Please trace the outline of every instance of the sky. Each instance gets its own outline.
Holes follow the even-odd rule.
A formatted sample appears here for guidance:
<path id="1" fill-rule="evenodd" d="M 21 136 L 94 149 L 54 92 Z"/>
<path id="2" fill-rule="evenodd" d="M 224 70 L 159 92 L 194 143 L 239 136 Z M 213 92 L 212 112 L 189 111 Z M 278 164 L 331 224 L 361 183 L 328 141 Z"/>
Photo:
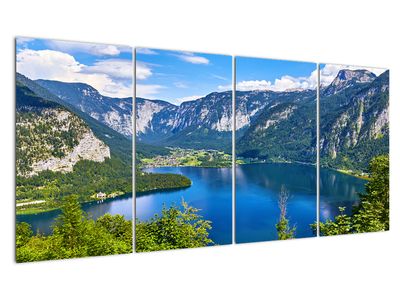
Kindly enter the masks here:
<path id="1" fill-rule="evenodd" d="M 18 72 L 33 80 L 40 79 L 54 80 L 66 82 L 82 82 L 90 85 L 99 91 L 101 95 L 112 97 L 132 97 L 132 77 L 133 73 L 132 54 L 132 48 L 126 46 L 88 43 L 56 40 L 18 37 L 16 40 L 16 67 Z"/>
<path id="2" fill-rule="evenodd" d="M 240 57 L 236 57 L 236 89 L 244 91 L 247 90 L 266 90 L 283 91 L 293 89 L 315 89 L 317 85 L 317 67 L 316 63 L 301 62 L 258 58 Z M 320 79 L 321 85 L 326 86 L 330 84 L 341 69 L 349 69 L 353 70 L 360 69 L 366 69 L 378 76 L 383 73 L 386 69 L 335 64 L 320 64 L 320 69 L 321 75 Z"/>
<path id="3" fill-rule="evenodd" d="M 283 91 L 291 89 L 315 89 L 317 84 L 317 67 L 316 63 L 301 62 L 282 60 L 277 60 L 260 58 L 240 57 L 236 57 L 236 90 L 246 91 L 249 90 L 264 90 Z"/>
<path id="4" fill-rule="evenodd" d="M 189 52 L 142 48 L 136 48 L 136 96 L 149 99 L 155 99 L 164 100 L 177 105 L 183 102 L 200 98 L 212 92 L 232 90 L 232 57 L 227 55 L 221 55 Z"/>

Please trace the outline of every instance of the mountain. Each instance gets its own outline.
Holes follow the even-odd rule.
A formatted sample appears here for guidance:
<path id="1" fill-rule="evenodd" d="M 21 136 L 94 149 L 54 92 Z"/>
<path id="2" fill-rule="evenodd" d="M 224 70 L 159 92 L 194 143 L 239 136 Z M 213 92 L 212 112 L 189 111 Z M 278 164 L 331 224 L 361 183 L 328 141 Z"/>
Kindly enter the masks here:
<path id="1" fill-rule="evenodd" d="M 196 100 L 185 102 L 178 106 L 172 104 L 165 101 L 157 100 L 150 100 L 139 98 L 136 99 L 136 132 L 138 140 L 145 143 L 162 146 L 176 146 L 197 149 L 203 148 L 222 149 L 230 152 L 232 125 L 232 92 L 223 92 L 219 93 L 215 92 Z"/>
<path id="2" fill-rule="evenodd" d="M 92 130 L 94 134 L 108 146 L 109 146 L 112 156 L 116 156 L 124 161 L 128 165 L 130 165 L 132 160 L 132 141 L 128 138 L 88 115 L 69 103 L 56 96 L 49 91 L 20 73 L 16 73 L 16 81 L 30 89 L 35 95 L 50 102 L 58 104 L 76 115 L 85 122 L 86 125 Z"/>
<path id="3" fill-rule="evenodd" d="M 351 80 L 347 83 L 345 88 L 335 93 L 324 93 L 320 100 L 320 145 L 321 165 L 331 167 L 342 169 L 347 169 L 365 172 L 371 159 L 377 155 L 389 153 L 389 71 L 384 72 L 378 77 L 366 70 L 356 70 L 358 80 Z M 330 86 L 337 83 L 341 80 L 342 73 L 340 72 Z"/>
<path id="4" fill-rule="evenodd" d="M 136 133 L 139 142 L 160 146 L 176 146 L 195 149 L 204 148 L 216 149 L 231 152 L 232 133 L 232 92 L 215 92 L 196 100 L 185 102 L 178 106 L 165 101 L 157 100 L 149 100 L 141 98 L 136 98 Z M 237 91 L 236 96 L 236 126 L 238 139 L 245 135 L 245 131 L 254 130 L 249 128 L 256 123 L 259 117 L 267 118 L 265 108 L 271 109 L 278 104 L 291 103 L 299 105 L 303 98 L 314 98 L 309 100 L 315 112 L 315 90 L 297 90 L 283 92 L 265 91 Z M 251 149 L 242 148 L 243 152 Z"/>
<path id="5" fill-rule="evenodd" d="M 133 130 L 132 127 L 132 98 L 114 98 L 103 96 L 94 88 L 88 84 L 80 83 L 70 83 L 48 80 L 35 80 L 36 83 L 45 88 L 65 102 L 69 103 L 107 126 L 128 137 L 132 137 Z"/>
<path id="6" fill-rule="evenodd" d="M 138 140 L 149 143 L 171 136 L 173 127 L 174 120 L 178 107 L 168 102 L 160 100 L 149 100 L 141 98 L 136 98 L 136 135 Z"/>
<path id="7" fill-rule="evenodd" d="M 365 172 L 371 159 L 377 155 L 389 153 L 389 122 L 388 117 L 389 95 L 389 75 L 388 71 L 378 76 L 366 70 L 349 70 L 345 69 L 340 71 L 332 82 L 326 87 L 321 89 L 320 108 L 320 139 L 319 143 L 321 166 Z M 239 122 L 236 145 L 236 152 L 238 156 L 273 161 L 296 161 L 310 163 L 316 163 L 316 96 L 315 91 L 281 92 L 266 92 L 244 92 L 238 93 L 236 114 L 245 126 L 241 127 Z M 245 103 L 255 103 L 259 106 L 249 110 L 244 109 Z"/>
<path id="8" fill-rule="evenodd" d="M 321 89 L 320 108 L 320 141 L 321 165 L 358 171 L 366 171 L 370 159 L 378 154 L 388 153 L 389 145 L 388 103 L 389 95 L 389 73 L 385 72 L 378 77 L 368 70 L 354 70 L 342 69 L 329 85 Z M 236 91 L 236 152 L 239 157 L 272 161 L 295 161 L 309 163 L 316 163 L 316 90 L 292 90 L 283 92 L 267 91 Z M 159 100 L 148 100 L 140 98 L 136 100 L 137 117 L 136 132 L 139 142 L 159 146 L 179 146 L 185 148 L 209 148 L 230 151 L 232 104 L 231 92 L 216 92 L 196 100 L 185 102 L 178 106 Z M 159 149 L 150 149 L 148 153 L 162 151 Z"/>
<path id="9" fill-rule="evenodd" d="M 347 88 L 359 83 L 370 83 L 376 79 L 376 75 L 368 70 L 354 70 L 344 69 L 340 70 L 334 80 L 326 88 L 322 90 L 322 96 L 328 96 L 333 95 Z"/>
<path id="10" fill-rule="evenodd" d="M 30 177 L 46 170 L 53 171 L 68 172 L 72 172 L 74 165 L 81 160 L 87 160 L 99 162 L 104 162 L 106 158 L 110 158 L 110 149 L 106 144 L 97 138 L 83 120 L 67 109 L 58 104 L 39 97 L 28 88 L 17 80 L 16 85 L 16 167 L 17 175 Z"/>
<path id="11" fill-rule="evenodd" d="M 294 91 L 275 92 L 271 91 L 250 91 L 237 93 L 236 109 L 237 129 L 236 152 L 239 157 L 257 159 L 261 159 L 269 161 L 298 161 L 310 163 L 316 163 L 316 90 L 296 90 Z M 253 109 L 244 109 L 247 103 L 253 103 Z M 242 121 L 238 122 L 238 116 Z M 255 102 L 258 106 L 254 107 Z"/>
<path id="12" fill-rule="evenodd" d="M 132 192 L 132 147 L 131 140 L 89 116 L 72 105 L 62 100 L 25 76 L 16 73 L 16 188 L 17 214 L 24 214 L 37 213 L 60 208 L 66 198 L 75 197 L 81 202 L 92 201 L 96 199 L 96 194 L 101 192 L 109 197 L 113 197 Z"/>

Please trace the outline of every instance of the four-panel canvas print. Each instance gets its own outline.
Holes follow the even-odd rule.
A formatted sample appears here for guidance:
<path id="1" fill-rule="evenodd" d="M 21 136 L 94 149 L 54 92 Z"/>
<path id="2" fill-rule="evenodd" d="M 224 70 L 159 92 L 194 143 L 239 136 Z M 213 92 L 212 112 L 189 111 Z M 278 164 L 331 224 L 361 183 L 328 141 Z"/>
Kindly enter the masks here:
<path id="1" fill-rule="evenodd" d="M 125 46 L 27 38 L 16 38 L 16 261 L 23 262 L 117 254 L 203 247 L 229 244 L 292 239 L 389 230 L 389 71 L 385 69 L 344 65 L 269 59 L 161 49 L 136 48 L 134 66 L 131 47 Z"/>

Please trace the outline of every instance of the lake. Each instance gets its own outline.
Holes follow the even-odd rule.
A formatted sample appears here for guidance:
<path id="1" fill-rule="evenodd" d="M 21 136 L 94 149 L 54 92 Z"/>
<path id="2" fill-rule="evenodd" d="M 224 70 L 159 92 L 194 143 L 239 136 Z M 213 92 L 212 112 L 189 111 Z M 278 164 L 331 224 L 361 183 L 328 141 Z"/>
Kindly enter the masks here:
<path id="1" fill-rule="evenodd" d="M 287 214 L 291 225 L 296 225 L 296 238 L 314 236 L 309 225 L 315 222 L 316 216 L 316 170 L 314 166 L 278 163 L 270 164 L 244 164 L 236 167 L 236 242 L 240 243 L 275 240 L 277 236 L 275 225 L 279 219 L 278 198 L 281 186 L 285 185 L 290 194 L 288 202 Z M 141 220 L 148 220 L 156 213 L 160 213 L 164 203 L 167 207 L 173 204 L 179 205 L 183 199 L 192 206 L 201 209 L 199 213 L 207 220 L 212 221 L 212 229 L 209 237 L 217 244 L 229 244 L 232 240 L 232 180 L 231 169 L 227 168 L 169 167 L 146 169 L 151 172 L 183 174 L 192 180 L 192 186 L 186 189 L 170 191 L 162 191 L 149 194 L 138 194 L 136 204 L 136 216 Z M 351 213 L 352 206 L 358 203 L 358 193 L 363 192 L 366 181 L 358 178 L 327 169 L 320 169 L 320 216 L 321 220 L 332 219 L 337 215 L 339 206 L 346 206 L 346 213 Z M 126 195 L 118 198 L 106 200 L 100 203 L 95 202 L 85 203 L 81 206 L 94 219 L 107 213 L 124 215 L 128 219 L 132 220 L 132 195 Z M 31 215 L 17 215 L 17 222 L 27 222 L 31 224 L 34 232 L 39 231 L 44 234 L 51 233 L 51 225 L 60 213 L 60 210 Z"/>
<path id="2" fill-rule="evenodd" d="M 132 220 L 132 194 L 122 196 L 105 200 L 101 202 L 90 202 L 82 204 L 82 208 L 91 218 L 96 219 L 104 214 L 109 213 L 113 215 L 117 214 L 121 214 L 127 219 Z M 52 233 L 51 226 L 54 222 L 55 218 L 60 215 L 60 210 L 51 211 L 37 214 L 21 215 L 17 215 L 16 218 L 17 222 L 26 222 L 31 224 L 33 232 L 36 233 L 38 230 L 42 233 L 46 235 Z"/>
<path id="3" fill-rule="evenodd" d="M 162 191 L 149 194 L 142 194 L 138 193 L 136 200 L 136 217 L 141 221 L 149 220 L 156 213 L 160 213 L 164 204 L 168 207 L 174 204 L 180 205 L 183 198 L 190 206 L 201 209 L 198 213 L 206 220 L 211 220 L 212 229 L 209 236 L 217 245 L 230 244 L 232 241 L 232 170 L 229 168 L 211 168 L 189 167 L 163 167 L 161 168 L 148 168 L 143 171 L 155 173 L 171 173 L 184 175 L 192 180 L 192 186 L 185 189 L 169 191 Z"/>
<path id="4" fill-rule="evenodd" d="M 274 240 L 278 239 L 275 224 L 278 222 L 280 213 L 278 205 L 278 200 L 281 187 L 283 184 L 290 194 L 287 206 L 287 216 L 291 225 L 296 227 L 296 238 L 302 238 L 315 236 L 310 227 L 316 220 L 316 170 L 315 166 L 296 164 L 274 163 L 257 164 L 239 165 L 236 169 L 236 243 L 243 243 Z M 346 211 L 350 214 L 352 205 L 358 203 L 358 193 L 364 190 L 365 181 L 330 169 L 321 169 L 320 175 L 320 212 L 321 220 L 332 219 L 338 214 L 338 206 L 346 206 Z"/>
<path id="5" fill-rule="evenodd" d="M 359 204 L 359 193 L 365 193 L 365 185 L 368 181 L 352 176 L 348 175 L 329 169 L 320 168 L 320 220 L 325 221 L 329 219 L 333 220 L 339 213 L 339 207 L 346 207 L 345 212 L 346 214 L 351 215 L 353 206 Z"/>

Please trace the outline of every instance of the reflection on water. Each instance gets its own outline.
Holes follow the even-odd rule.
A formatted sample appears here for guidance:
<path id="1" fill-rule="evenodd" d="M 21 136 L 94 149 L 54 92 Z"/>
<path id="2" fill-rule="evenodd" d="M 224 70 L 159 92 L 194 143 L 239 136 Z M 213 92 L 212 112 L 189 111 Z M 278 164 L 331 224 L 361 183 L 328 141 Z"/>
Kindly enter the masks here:
<path id="1" fill-rule="evenodd" d="M 363 193 L 365 190 L 365 186 L 366 180 L 361 179 L 328 169 L 320 169 L 320 217 L 321 221 L 325 221 L 329 219 L 333 220 L 335 216 L 339 214 L 339 210 L 338 207 L 346 207 L 345 213 L 351 214 L 353 206 L 359 204 L 359 193 Z"/>
<path id="2" fill-rule="evenodd" d="M 163 206 L 180 205 L 182 198 L 191 206 L 201 209 L 199 213 L 207 220 L 212 221 L 212 229 L 210 233 L 210 237 L 216 244 L 230 244 L 232 239 L 232 169 L 228 168 L 210 168 L 188 167 L 165 167 L 145 169 L 146 172 L 163 173 L 171 173 L 184 175 L 192 180 L 192 186 L 188 188 L 179 190 L 157 192 L 149 194 L 138 194 L 136 204 L 136 217 L 140 220 L 148 220 L 156 214 L 160 214 Z"/>
<path id="3" fill-rule="evenodd" d="M 236 169 L 236 242 L 241 243 L 273 240 L 277 239 L 276 223 L 278 222 L 280 213 L 278 205 L 279 194 L 281 190 L 283 184 L 290 193 L 287 208 L 287 215 L 292 226 L 296 226 L 296 238 L 314 236 L 309 224 L 316 222 L 316 170 L 314 166 L 291 164 L 276 163 L 274 164 L 259 164 L 239 165 Z"/>
<path id="4" fill-rule="evenodd" d="M 252 165 L 241 165 L 236 167 L 236 235 L 238 243 L 273 240 L 277 239 L 277 232 L 275 226 L 279 219 L 278 199 L 281 186 L 285 185 L 291 195 L 288 201 L 287 214 L 291 225 L 296 225 L 296 238 L 315 236 L 309 225 L 316 222 L 316 168 L 311 166 L 292 164 L 254 164 Z M 320 169 L 320 215 L 321 221 L 334 218 L 339 213 L 338 206 L 346 206 L 346 213 L 351 214 L 353 205 L 358 204 L 359 198 L 358 194 L 364 191 L 365 180 L 344 174 L 328 169 Z"/>
<path id="5" fill-rule="evenodd" d="M 316 172 L 315 167 L 295 164 L 253 164 L 236 166 L 236 232 L 237 242 L 247 242 L 273 240 L 277 238 L 275 225 L 279 219 L 278 199 L 281 186 L 285 185 L 291 195 L 288 202 L 288 216 L 291 224 L 296 226 L 296 237 L 309 237 L 314 235 L 309 226 L 316 221 Z M 136 216 L 141 220 L 149 220 L 156 213 L 160 213 L 164 204 L 168 207 L 173 204 L 179 205 L 183 199 L 191 205 L 202 210 L 198 213 L 206 219 L 212 221 L 212 228 L 210 236 L 217 244 L 224 244 L 231 243 L 232 221 L 232 174 L 230 168 L 166 167 L 146 170 L 152 172 L 181 174 L 191 179 L 193 184 L 189 188 L 178 190 L 157 192 L 149 194 L 138 194 L 136 205 Z M 328 169 L 320 169 L 320 213 L 321 221 L 332 219 L 339 213 L 338 206 L 346 206 L 346 213 L 351 214 L 352 206 L 357 204 L 359 200 L 358 193 L 364 192 L 365 180 L 347 175 Z M 129 195 L 114 199 L 106 200 L 101 203 L 86 203 L 82 205 L 83 210 L 87 212 L 89 216 L 95 219 L 107 213 L 124 215 L 126 219 L 132 220 L 132 197 Z M 40 231 L 45 234 L 51 233 L 51 227 L 60 210 L 33 215 L 17 215 L 17 222 L 27 222 L 31 224 L 34 232 Z"/>

